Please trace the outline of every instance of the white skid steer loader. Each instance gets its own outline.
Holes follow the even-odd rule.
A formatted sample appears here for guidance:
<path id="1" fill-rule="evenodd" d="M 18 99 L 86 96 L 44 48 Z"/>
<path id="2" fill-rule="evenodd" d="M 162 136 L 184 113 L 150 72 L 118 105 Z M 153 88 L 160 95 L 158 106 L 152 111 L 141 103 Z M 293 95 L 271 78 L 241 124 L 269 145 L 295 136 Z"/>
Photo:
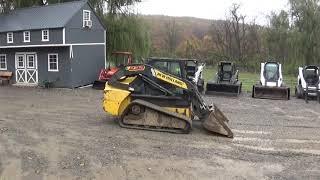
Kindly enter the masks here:
<path id="1" fill-rule="evenodd" d="M 289 100 L 290 98 L 290 88 L 285 86 L 283 82 L 282 70 L 282 66 L 280 63 L 274 62 L 264 62 L 266 63 L 261 63 L 261 67 L 260 82 L 257 84 L 253 86 L 252 95 L 253 98 L 268 99 L 285 100 Z"/>
<path id="2" fill-rule="evenodd" d="M 319 67 L 310 65 L 312 66 L 307 66 L 303 68 L 304 67 L 299 67 L 298 83 L 295 89 L 295 93 L 297 98 L 304 98 L 307 103 L 308 103 L 308 98 L 311 97 L 316 97 L 318 102 L 320 103 L 320 76 Z"/>

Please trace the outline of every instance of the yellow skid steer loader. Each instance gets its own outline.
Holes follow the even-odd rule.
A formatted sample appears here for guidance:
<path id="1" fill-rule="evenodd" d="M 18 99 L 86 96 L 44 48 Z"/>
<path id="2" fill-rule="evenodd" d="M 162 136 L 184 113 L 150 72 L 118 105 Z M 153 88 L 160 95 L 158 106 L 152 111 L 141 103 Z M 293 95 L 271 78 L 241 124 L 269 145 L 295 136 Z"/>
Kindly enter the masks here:
<path id="1" fill-rule="evenodd" d="M 120 126 L 126 128 L 149 130 L 176 133 L 189 133 L 192 128 L 192 120 L 201 120 L 205 129 L 212 132 L 232 138 L 233 134 L 227 123 L 229 121 L 223 113 L 214 105 L 208 106 L 202 98 L 198 90 L 196 85 L 189 81 L 159 70 L 149 65 L 143 64 L 127 65 L 118 70 L 107 83 L 104 93 L 103 107 L 105 111 L 113 116 L 118 117 Z"/>

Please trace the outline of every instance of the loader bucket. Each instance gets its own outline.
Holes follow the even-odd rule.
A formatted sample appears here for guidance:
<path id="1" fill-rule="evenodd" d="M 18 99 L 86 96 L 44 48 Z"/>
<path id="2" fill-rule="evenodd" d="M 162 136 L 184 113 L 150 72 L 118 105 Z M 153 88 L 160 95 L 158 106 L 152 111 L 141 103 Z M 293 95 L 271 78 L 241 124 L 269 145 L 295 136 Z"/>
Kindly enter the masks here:
<path id="1" fill-rule="evenodd" d="M 236 84 L 224 84 L 212 83 L 208 82 L 206 88 L 206 94 L 209 95 L 225 95 L 236 96 L 240 94 L 241 92 L 241 85 L 240 83 Z"/>
<path id="2" fill-rule="evenodd" d="M 290 89 L 287 87 L 268 87 L 257 85 L 255 86 L 253 86 L 253 90 L 252 95 L 253 98 L 267 99 L 282 100 L 289 100 L 290 98 Z"/>
<path id="3" fill-rule="evenodd" d="M 208 117 L 204 120 L 203 124 L 202 124 L 205 129 L 211 132 L 213 132 L 221 135 L 226 136 L 230 138 L 233 138 L 233 133 L 230 128 L 229 128 L 227 123 L 229 122 L 229 121 L 225 115 L 221 112 L 221 110 L 214 105 L 213 108 L 210 109 L 210 113 Z"/>

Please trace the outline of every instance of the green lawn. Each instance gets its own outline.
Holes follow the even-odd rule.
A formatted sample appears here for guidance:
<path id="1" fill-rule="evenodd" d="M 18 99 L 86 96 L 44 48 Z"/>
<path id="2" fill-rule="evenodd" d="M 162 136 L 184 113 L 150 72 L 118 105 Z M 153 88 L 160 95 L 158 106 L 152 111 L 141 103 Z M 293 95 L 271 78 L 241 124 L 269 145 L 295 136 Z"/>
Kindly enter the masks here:
<path id="1" fill-rule="evenodd" d="M 251 73 L 245 72 L 240 72 L 239 78 L 243 85 L 243 88 L 242 86 L 243 91 L 251 92 L 252 90 L 252 86 L 258 82 L 259 82 L 260 76 L 260 74 Z M 206 82 L 209 81 L 213 80 L 216 74 L 217 70 L 217 67 L 207 66 L 204 71 L 204 78 Z M 285 84 L 291 88 L 291 94 L 294 93 L 294 89 L 296 85 L 296 77 L 291 75 L 284 75 L 284 78 Z"/>

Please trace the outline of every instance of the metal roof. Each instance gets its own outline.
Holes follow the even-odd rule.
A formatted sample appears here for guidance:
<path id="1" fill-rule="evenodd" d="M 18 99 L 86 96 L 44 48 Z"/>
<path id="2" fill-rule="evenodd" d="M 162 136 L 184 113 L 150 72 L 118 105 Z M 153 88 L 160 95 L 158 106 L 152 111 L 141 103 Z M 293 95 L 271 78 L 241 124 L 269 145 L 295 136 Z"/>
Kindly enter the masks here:
<path id="1" fill-rule="evenodd" d="M 86 0 L 85 1 L 81 0 L 82 1 L 74 1 L 65 3 L 61 3 L 44 6 L 38 6 L 26 8 L 17 9 L 12 11 L 7 14 L 0 15 L 0 32 L 4 32 L 17 31 L 38 29 L 55 28 L 61 28 L 65 26 L 68 22 L 87 2 Z"/>

